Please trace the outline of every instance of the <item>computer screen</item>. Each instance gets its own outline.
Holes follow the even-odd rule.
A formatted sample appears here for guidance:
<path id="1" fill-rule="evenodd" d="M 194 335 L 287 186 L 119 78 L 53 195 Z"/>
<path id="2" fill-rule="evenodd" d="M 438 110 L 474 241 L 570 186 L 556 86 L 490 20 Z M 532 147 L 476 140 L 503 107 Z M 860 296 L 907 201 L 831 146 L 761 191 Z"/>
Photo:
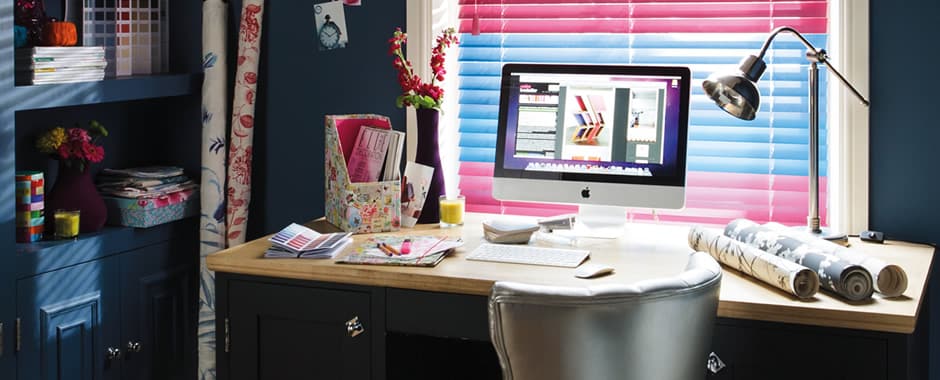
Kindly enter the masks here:
<path id="1" fill-rule="evenodd" d="M 690 70 L 684 67 L 588 65 L 506 64 L 502 72 L 493 189 L 495 199 L 613 206 L 675 209 L 684 207 L 690 82 Z"/>

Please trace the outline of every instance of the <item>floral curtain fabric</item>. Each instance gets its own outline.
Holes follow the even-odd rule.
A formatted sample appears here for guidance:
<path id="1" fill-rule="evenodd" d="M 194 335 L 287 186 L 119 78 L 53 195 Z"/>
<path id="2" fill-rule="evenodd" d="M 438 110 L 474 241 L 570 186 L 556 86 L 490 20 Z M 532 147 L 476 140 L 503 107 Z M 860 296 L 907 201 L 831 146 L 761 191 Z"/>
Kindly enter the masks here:
<path id="1" fill-rule="evenodd" d="M 229 161 L 227 199 L 227 242 L 229 247 L 243 243 L 245 239 L 245 228 L 247 223 L 251 190 L 251 170 L 255 101 L 257 85 L 257 76 L 262 26 L 263 0 L 244 0 L 242 9 L 237 57 L 232 114 L 231 137 L 229 144 Z"/>
<path id="2" fill-rule="evenodd" d="M 226 140 L 226 86 L 227 69 L 226 64 L 226 42 L 228 11 L 228 4 L 220 0 L 204 0 L 203 5 L 203 65 L 204 75 L 202 109 L 202 143 L 200 235 L 200 292 L 198 326 L 198 344 L 199 358 L 198 373 L 199 379 L 215 379 L 215 324 L 214 275 L 206 266 L 205 257 L 225 247 L 226 241 L 225 214 L 224 210 L 226 170 L 225 166 Z"/>

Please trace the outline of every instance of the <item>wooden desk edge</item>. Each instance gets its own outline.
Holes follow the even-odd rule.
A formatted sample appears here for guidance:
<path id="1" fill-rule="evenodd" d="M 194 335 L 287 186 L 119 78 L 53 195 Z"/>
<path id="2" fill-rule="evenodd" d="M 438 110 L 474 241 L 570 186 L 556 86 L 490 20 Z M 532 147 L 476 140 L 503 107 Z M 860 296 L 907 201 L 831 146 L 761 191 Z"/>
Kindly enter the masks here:
<path id="1" fill-rule="evenodd" d="M 386 267 L 347 265 L 343 264 L 329 265 L 298 266 L 294 269 L 281 267 L 275 269 L 242 264 L 235 258 L 230 258 L 227 253 L 257 248 L 248 244 L 231 248 L 206 257 L 208 268 L 213 271 L 267 277 L 284 278 L 356 285 L 384 287 L 480 296 L 488 296 L 495 281 L 491 279 L 452 277 L 421 271 L 400 271 L 381 269 Z M 915 330 L 931 274 L 927 271 L 923 286 L 915 300 L 917 306 L 914 313 L 883 313 L 869 309 L 852 311 L 820 308 L 804 307 L 782 303 L 766 303 L 735 299 L 720 299 L 718 309 L 719 317 L 863 330 L 893 333 L 910 334 Z M 928 265 L 936 253 L 936 248 L 931 246 L 932 252 Z"/>

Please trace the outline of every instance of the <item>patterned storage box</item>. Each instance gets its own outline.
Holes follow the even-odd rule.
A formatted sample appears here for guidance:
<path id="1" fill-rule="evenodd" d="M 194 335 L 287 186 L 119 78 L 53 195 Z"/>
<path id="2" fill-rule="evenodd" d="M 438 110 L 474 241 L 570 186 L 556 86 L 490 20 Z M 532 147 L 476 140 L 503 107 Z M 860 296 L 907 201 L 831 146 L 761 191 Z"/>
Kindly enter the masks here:
<path id="1" fill-rule="evenodd" d="M 364 114 L 366 115 L 326 115 L 325 132 L 325 208 L 327 221 L 347 232 L 360 233 L 370 233 L 396 231 L 400 228 L 401 205 L 400 192 L 401 186 L 400 179 L 389 181 L 361 183 L 350 182 L 346 164 L 360 127 L 364 125 L 391 127 L 389 119 L 385 116 Z"/>
<path id="2" fill-rule="evenodd" d="M 150 227 L 196 215 L 199 207 L 198 197 L 199 193 L 197 189 L 188 189 L 157 198 L 134 199 L 108 196 L 102 196 L 108 210 L 108 224 L 142 228 Z"/>

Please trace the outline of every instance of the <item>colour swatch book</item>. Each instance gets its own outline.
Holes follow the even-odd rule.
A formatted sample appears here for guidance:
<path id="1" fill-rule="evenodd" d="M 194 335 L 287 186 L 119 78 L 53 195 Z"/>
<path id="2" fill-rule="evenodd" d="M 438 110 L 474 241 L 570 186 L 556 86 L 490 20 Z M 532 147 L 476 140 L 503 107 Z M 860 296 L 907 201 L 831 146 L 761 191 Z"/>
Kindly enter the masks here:
<path id="1" fill-rule="evenodd" d="M 334 248 L 348 238 L 351 234 L 346 232 L 338 233 L 322 234 L 304 226 L 294 223 L 292 223 L 268 239 L 273 245 L 283 249 L 297 253 L 325 249 L 330 249 Z"/>

